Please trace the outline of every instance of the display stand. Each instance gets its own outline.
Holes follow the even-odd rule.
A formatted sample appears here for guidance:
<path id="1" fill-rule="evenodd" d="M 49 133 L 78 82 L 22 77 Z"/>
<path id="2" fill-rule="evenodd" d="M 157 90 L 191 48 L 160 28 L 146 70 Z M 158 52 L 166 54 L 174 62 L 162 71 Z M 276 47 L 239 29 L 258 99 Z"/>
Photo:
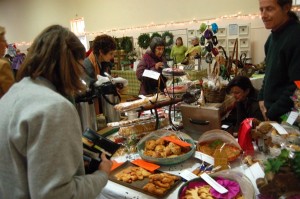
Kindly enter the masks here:
<path id="1" fill-rule="evenodd" d="M 179 127 L 174 125 L 172 119 L 171 115 L 172 105 L 177 103 L 183 100 L 181 99 L 176 99 L 175 97 L 175 93 L 174 89 L 175 85 L 175 77 L 178 77 L 186 75 L 184 71 L 183 71 L 180 73 L 176 73 L 175 69 L 177 69 L 178 70 L 176 65 L 174 66 L 176 67 L 171 69 L 173 70 L 169 73 L 164 72 L 164 69 L 162 73 L 165 77 L 169 78 L 168 77 L 172 79 L 172 95 L 168 97 L 172 98 L 171 99 L 171 101 L 178 101 L 175 103 L 173 103 L 169 105 L 169 121 L 172 127 L 172 129 L 177 130 L 179 130 Z M 175 105 L 173 110 L 174 114 L 173 116 L 175 120 Z"/>

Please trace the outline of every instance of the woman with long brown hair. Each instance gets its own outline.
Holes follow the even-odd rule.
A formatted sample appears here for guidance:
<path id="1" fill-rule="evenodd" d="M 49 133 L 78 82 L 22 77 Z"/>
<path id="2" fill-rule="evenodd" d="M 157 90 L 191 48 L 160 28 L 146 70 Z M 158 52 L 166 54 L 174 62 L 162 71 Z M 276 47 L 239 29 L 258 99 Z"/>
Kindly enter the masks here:
<path id="1" fill-rule="evenodd" d="M 0 150 L 2 154 L 0 158 L 0 178 L 5 180 L 0 180 L 0 198 L 42 198 L 46 199 L 61 198 L 96 198 L 107 181 L 112 162 L 102 155 L 102 162 L 99 166 L 99 170 L 92 174 L 85 176 L 84 169 L 81 125 L 78 114 L 74 106 L 67 98 L 75 97 L 77 93 L 86 91 L 80 79 L 83 74 L 82 62 L 85 57 L 85 49 L 77 37 L 67 29 L 58 25 L 54 25 L 45 29 L 34 41 L 23 64 L 17 73 L 17 81 L 0 101 L 0 110 L 1 114 L 0 125 Z"/>

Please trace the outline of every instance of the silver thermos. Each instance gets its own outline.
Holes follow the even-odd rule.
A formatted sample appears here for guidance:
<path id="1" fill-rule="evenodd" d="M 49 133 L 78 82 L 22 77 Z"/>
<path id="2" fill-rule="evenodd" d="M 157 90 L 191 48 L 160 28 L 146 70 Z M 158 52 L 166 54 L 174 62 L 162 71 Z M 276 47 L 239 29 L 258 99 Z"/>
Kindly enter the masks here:
<path id="1" fill-rule="evenodd" d="M 79 115 L 83 132 L 88 128 L 92 129 L 92 130 L 96 131 L 98 130 L 97 126 L 96 115 L 95 109 L 93 101 L 94 95 L 92 90 L 88 90 L 87 92 L 82 95 L 76 97 L 75 102 L 77 111 Z"/>
<path id="2" fill-rule="evenodd" d="M 80 103 L 76 103 L 76 108 L 79 114 L 80 119 L 81 121 L 82 129 L 83 133 L 85 129 L 89 128 L 95 130 L 93 131 L 97 131 L 98 130 L 97 126 L 96 115 L 95 110 L 94 103 L 84 102 L 78 102 Z"/>
<path id="3" fill-rule="evenodd" d="M 101 85 L 101 105 L 103 113 L 106 118 L 107 123 L 112 122 L 116 122 L 120 121 L 120 112 L 114 109 L 114 106 L 119 103 L 120 103 L 120 97 L 116 89 L 116 85 L 115 85 L 110 82 L 108 82 Z"/>
<path id="4" fill-rule="evenodd" d="M 77 110 L 79 114 L 81 122 L 83 132 L 88 128 L 93 129 L 91 130 L 98 131 L 96 114 L 94 105 L 93 100 L 98 100 L 99 97 L 101 101 L 101 105 L 103 113 L 106 118 L 106 123 L 120 121 L 120 113 L 114 109 L 114 106 L 120 102 L 120 97 L 116 89 L 116 85 L 110 81 L 100 84 L 102 85 L 91 84 L 90 88 L 83 94 L 76 97 L 75 101 Z"/>

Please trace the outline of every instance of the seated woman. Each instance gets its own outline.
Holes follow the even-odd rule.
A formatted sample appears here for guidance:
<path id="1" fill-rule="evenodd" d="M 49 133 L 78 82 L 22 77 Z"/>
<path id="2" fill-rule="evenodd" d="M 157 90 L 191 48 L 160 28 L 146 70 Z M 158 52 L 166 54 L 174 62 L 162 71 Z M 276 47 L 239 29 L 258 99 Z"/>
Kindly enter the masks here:
<path id="1" fill-rule="evenodd" d="M 161 75 L 160 74 L 159 81 L 147 77 L 143 77 L 143 73 L 145 69 L 155 71 L 161 74 L 164 66 L 167 65 L 165 57 L 163 56 L 165 48 L 165 43 L 163 39 L 159 37 L 155 37 L 151 40 L 150 45 L 150 50 L 147 51 L 143 56 L 137 67 L 136 75 L 139 81 L 141 82 L 139 95 L 140 94 L 145 95 L 157 93 L 158 90 L 162 92 L 165 88 L 165 86 L 166 78 Z"/>
<path id="2" fill-rule="evenodd" d="M 227 86 L 227 92 L 232 94 L 236 100 L 236 104 L 235 111 L 233 111 L 235 115 L 235 125 L 234 132 L 238 132 L 240 124 L 244 119 L 249 118 L 255 118 L 262 121 L 263 119 L 264 121 L 263 116 L 260 110 L 258 100 L 257 98 L 258 92 L 253 86 L 249 78 L 245 76 L 237 76 L 231 80 Z"/>

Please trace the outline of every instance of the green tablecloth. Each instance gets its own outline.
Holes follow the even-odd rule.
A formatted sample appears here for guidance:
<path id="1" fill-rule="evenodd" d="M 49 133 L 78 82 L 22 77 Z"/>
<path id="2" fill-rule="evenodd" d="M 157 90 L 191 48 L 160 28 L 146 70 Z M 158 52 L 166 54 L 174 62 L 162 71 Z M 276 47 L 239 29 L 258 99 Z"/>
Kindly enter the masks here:
<path id="1" fill-rule="evenodd" d="M 111 71 L 112 75 L 118 75 L 118 76 L 128 80 L 128 90 L 127 94 L 130 95 L 138 95 L 140 87 L 140 83 L 137 78 L 136 75 L 135 71 L 131 70 L 124 70 L 126 71 L 118 70 L 113 70 Z M 194 80 L 199 80 L 202 78 L 207 76 L 207 71 L 205 70 L 201 70 L 203 71 L 186 71 L 188 78 L 193 81 Z"/>

